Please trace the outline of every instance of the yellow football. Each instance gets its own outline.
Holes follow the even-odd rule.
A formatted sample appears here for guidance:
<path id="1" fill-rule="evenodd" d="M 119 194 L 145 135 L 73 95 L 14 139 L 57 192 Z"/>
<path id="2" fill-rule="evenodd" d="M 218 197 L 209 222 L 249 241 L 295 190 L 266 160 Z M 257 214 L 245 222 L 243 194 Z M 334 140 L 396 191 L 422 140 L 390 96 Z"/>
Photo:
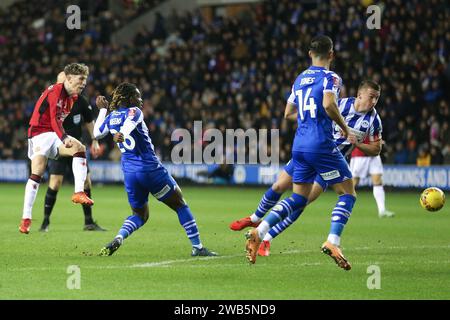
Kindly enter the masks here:
<path id="1" fill-rule="evenodd" d="M 420 197 L 420 203 L 422 207 L 428 211 L 434 212 L 439 210 L 444 206 L 445 202 L 445 196 L 444 192 L 440 189 L 435 187 L 431 187 L 426 189 L 422 192 L 422 193 Z"/>

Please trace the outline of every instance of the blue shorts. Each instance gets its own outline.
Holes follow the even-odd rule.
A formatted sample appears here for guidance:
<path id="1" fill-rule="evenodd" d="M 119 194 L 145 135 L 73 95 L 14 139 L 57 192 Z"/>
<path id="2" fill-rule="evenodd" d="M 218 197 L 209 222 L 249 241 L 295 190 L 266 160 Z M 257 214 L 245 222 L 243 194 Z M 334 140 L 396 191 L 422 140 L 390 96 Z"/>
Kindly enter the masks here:
<path id="1" fill-rule="evenodd" d="M 343 156 L 340 152 L 330 153 L 321 153 L 299 152 L 294 151 L 292 161 L 294 166 L 293 175 L 292 175 L 294 183 L 312 183 L 316 180 L 318 180 L 317 176 L 319 176 L 319 180 L 322 179 L 324 184 L 331 185 L 353 178 L 348 164 Z"/>
<path id="2" fill-rule="evenodd" d="M 132 208 L 141 208 L 148 202 L 149 192 L 160 201 L 164 200 L 174 192 L 177 185 L 176 182 L 164 167 L 161 167 L 153 171 L 131 172 L 124 172 L 124 182 L 126 191 L 128 195 L 128 200 Z"/>
<path id="3" fill-rule="evenodd" d="M 314 179 L 314 182 L 319 184 L 323 190 L 324 191 L 326 191 L 328 187 L 328 183 L 318 174 L 317 173 Z M 294 171 L 294 162 L 292 159 L 285 165 L 284 170 L 289 176 L 293 177 Z"/>

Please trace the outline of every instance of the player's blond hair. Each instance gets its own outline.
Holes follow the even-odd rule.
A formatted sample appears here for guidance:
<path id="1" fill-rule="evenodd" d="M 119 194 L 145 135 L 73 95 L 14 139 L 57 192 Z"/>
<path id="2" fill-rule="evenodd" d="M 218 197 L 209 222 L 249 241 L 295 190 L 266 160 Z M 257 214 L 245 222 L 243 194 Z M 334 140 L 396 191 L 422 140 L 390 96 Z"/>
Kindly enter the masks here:
<path id="1" fill-rule="evenodd" d="M 87 76 L 89 73 L 89 68 L 85 64 L 79 63 L 72 63 L 65 66 L 64 71 L 65 75 L 83 75 Z"/>

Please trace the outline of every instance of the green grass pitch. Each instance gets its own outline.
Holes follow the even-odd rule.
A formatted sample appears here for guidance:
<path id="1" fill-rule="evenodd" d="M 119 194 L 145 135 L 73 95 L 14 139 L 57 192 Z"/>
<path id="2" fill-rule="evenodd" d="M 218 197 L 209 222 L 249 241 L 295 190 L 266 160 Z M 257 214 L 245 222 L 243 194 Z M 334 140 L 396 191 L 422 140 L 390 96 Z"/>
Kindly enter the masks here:
<path id="1" fill-rule="evenodd" d="M 42 185 L 35 204 L 33 225 L 29 235 L 19 234 L 18 227 L 21 216 L 24 185 L 2 184 L 0 188 L 0 299 L 273 299 L 277 300 L 298 299 L 450 299 L 450 205 L 435 213 L 427 213 L 419 205 L 419 192 L 387 192 L 387 207 L 396 213 L 395 218 L 378 219 L 371 191 L 361 191 L 352 216 L 344 232 L 342 242 L 344 253 L 353 266 L 350 272 L 339 269 L 331 259 L 319 250 L 328 233 L 331 211 L 337 199 L 333 192 L 327 192 L 307 209 L 295 224 L 273 242 L 270 257 L 258 257 L 255 265 L 248 265 L 244 251 L 244 232 L 233 232 L 227 227 L 231 221 L 249 214 L 255 208 L 265 189 L 206 187 L 185 187 L 183 191 L 198 223 L 203 243 L 221 255 L 217 258 L 191 258 L 189 242 L 174 213 L 154 199 L 150 198 L 150 219 L 145 226 L 133 234 L 113 256 L 107 257 L 96 256 L 101 247 L 112 239 L 130 211 L 124 189 L 120 186 L 94 187 L 93 192 L 94 203 L 93 212 L 100 225 L 107 228 L 107 232 L 82 232 L 83 217 L 81 208 L 70 202 L 72 186 L 65 186 L 59 193 L 48 234 L 38 232 L 42 217 L 46 185 Z M 67 289 L 70 265 L 80 266 L 80 289 Z M 368 289 L 367 282 L 372 283 L 372 265 L 379 266 L 381 289 Z"/>

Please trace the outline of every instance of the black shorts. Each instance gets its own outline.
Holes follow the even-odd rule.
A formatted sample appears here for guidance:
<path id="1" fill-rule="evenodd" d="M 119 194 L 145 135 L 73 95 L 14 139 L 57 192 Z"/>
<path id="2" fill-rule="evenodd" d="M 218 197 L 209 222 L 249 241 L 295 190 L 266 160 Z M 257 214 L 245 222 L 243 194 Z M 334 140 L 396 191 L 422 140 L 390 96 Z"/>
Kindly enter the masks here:
<path id="1" fill-rule="evenodd" d="M 73 157 L 60 157 L 56 160 L 50 159 L 48 161 L 48 166 L 49 174 L 52 175 L 65 175 L 67 171 L 72 172 L 72 163 Z M 87 171 L 89 174 L 89 167 L 87 164 Z"/>

